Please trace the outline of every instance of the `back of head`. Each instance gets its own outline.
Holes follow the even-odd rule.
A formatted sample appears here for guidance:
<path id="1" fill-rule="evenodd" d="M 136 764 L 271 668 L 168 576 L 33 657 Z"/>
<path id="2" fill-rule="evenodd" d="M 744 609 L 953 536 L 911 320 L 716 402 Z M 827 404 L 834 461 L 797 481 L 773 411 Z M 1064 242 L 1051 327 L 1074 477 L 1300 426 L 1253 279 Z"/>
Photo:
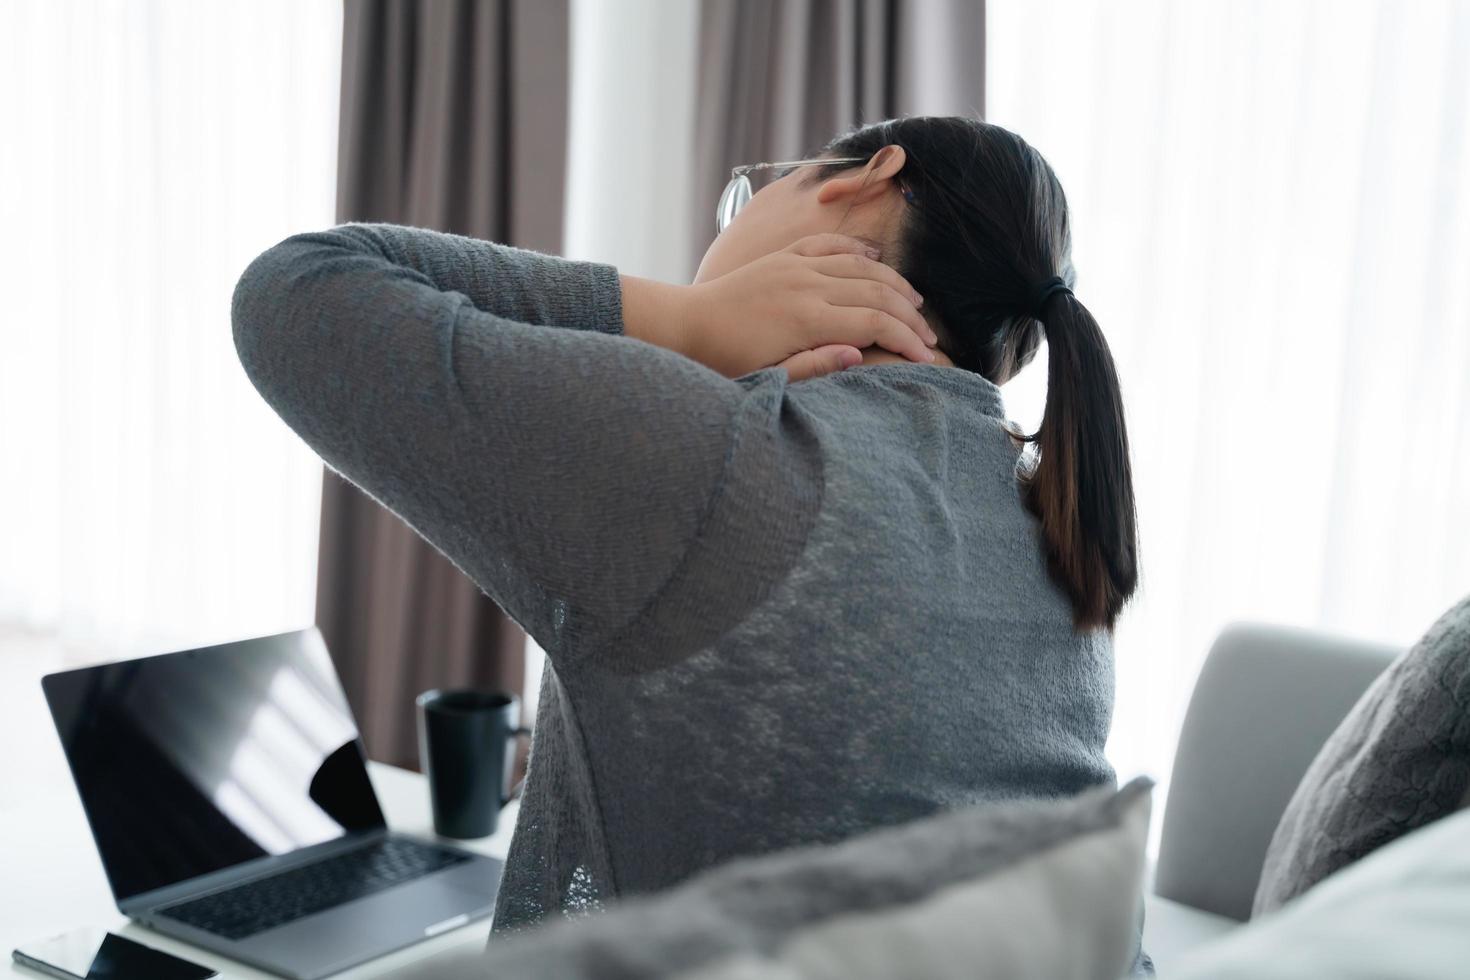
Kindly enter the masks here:
<path id="1" fill-rule="evenodd" d="M 1076 629 L 1112 628 L 1118 614 L 1137 586 L 1136 516 L 1128 444 L 1118 377 L 1110 350 L 1095 319 L 1069 290 L 1075 284 L 1067 203 L 1059 181 L 1043 157 L 1015 133 L 976 119 L 959 116 L 915 116 L 875 123 L 838 136 L 822 150 L 822 156 L 869 157 L 886 144 L 902 145 L 907 156 L 898 177 L 912 194 L 896 242 L 886 243 L 885 257 L 925 298 L 925 310 L 940 337 L 940 347 L 956 365 L 1001 385 L 1033 359 L 1044 331 L 1048 344 L 1048 393 L 1039 431 L 1026 437 L 1037 450 L 1020 472 L 1023 500 L 1041 523 L 1050 575 L 1072 600 Z M 803 181 L 820 181 L 851 165 L 808 168 Z"/>

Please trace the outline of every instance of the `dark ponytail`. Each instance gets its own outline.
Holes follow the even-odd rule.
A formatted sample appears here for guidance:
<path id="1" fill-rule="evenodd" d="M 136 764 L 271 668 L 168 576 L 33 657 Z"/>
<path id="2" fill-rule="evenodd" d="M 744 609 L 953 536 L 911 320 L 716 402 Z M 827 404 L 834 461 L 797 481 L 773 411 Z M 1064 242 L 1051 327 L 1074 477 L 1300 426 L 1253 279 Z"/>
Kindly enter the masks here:
<path id="1" fill-rule="evenodd" d="M 1027 439 L 1038 446 L 1034 464 L 1023 479 L 1023 500 L 1043 526 L 1050 575 L 1072 598 L 1075 625 L 1079 630 L 1104 626 L 1111 630 L 1119 612 L 1137 585 L 1136 517 L 1129 450 L 1119 382 L 1110 350 L 1095 319 L 1069 291 L 1052 295 L 1040 312 L 1048 344 L 1048 382 L 1044 414 L 1038 431 Z"/>
<path id="2" fill-rule="evenodd" d="M 1019 469 L 1021 499 L 1039 521 L 1049 575 L 1071 599 L 1075 629 L 1113 628 L 1118 614 L 1136 589 L 1138 573 L 1136 516 L 1129 449 L 1119 382 L 1111 352 L 1096 321 L 1070 290 L 1076 278 L 1070 259 L 1071 237 L 1065 195 L 1052 169 L 1036 150 L 1014 133 L 976 119 L 954 115 L 891 119 L 843 134 L 822 148 L 822 156 L 870 156 L 889 143 L 903 146 L 907 158 L 896 179 L 912 196 L 896 243 L 886 243 L 885 258 L 926 297 L 925 312 L 940 338 L 939 348 L 956 364 L 1001 385 L 1034 358 L 1043 330 L 1048 343 L 1048 389 L 1044 415 L 1037 433 L 1020 436 L 1036 447 Z M 802 181 L 818 181 L 861 164 L 837 164 L 807 169 Z M 1051 292 L 1038 306 L 1036 288 L 1058 276 L 1070 289 Z"/>

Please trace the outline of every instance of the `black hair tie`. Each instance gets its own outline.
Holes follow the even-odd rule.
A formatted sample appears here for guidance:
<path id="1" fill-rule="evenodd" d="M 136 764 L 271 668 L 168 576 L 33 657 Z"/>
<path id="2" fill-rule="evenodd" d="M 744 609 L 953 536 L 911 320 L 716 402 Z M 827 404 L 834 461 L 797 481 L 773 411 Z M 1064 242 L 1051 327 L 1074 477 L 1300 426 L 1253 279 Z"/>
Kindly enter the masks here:
<path id="1" fill-rule="evenodd" d="M 1072 295 L 1072 290 L 1060 276 L 1055 276 L 1031 288 L 1031 294 L 1030 313 L 1033 318 L 1041 320 L 1046 305 L 1052 296 L 1057 293 L 1062 292 Z"/>

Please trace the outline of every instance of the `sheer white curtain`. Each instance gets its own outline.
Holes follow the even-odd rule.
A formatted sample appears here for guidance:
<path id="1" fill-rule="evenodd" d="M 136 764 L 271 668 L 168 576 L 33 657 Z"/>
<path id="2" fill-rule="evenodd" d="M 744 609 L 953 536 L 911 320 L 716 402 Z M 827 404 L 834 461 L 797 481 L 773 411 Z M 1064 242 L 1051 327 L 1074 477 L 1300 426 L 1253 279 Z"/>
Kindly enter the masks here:
<path id="1" fill-rule="evenodd" d="M 1408 644 L 1470 586 L 1470 122 L 1470 4 L 1459 2 L 1053 2 L 989 0 L 987 118 L 1024 136 L 1053 163 L 1072 203 L 1079 296 L 1101 322 L 1119 364 L 1135 457 L 1145 587 L 1117 631 L 1119 690 L 1110 752 L 1122 778 L 1142 770 L 1165 782 L 1187 697 L 1210 640 L 1231 619 L 1265 620 Z M 1006 388 L 1009 410 L 1022 424 L 1035 425 L 1044 396 L 1045 366 L 1039 362 Z"/>
<path id="2" fill-rule="evenodd" d="M 80 2 L 76 0 L 11 0 L 0 28 L 0 98 L 5 122 L 0 147 L 0 264 L 5 276 L 5 312 L 0 319 L 0 630 L 56 632 L 67 645 L 109 654 L 292 628 L 312 621 L 321 463 L 255 394 L 236 359 L 229 326 L 232 285 L 253 256 L 291 233 L 333 223 L 341 28 L 341 2 Z"/>

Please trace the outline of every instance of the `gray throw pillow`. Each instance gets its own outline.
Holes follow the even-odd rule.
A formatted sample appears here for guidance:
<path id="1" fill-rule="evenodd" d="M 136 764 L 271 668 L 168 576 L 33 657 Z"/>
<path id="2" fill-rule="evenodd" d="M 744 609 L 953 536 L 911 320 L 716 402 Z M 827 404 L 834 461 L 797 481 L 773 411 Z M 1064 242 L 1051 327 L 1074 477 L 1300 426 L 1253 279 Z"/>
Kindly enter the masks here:
<path id="1" fill-rule="evenodd" d="M 1470 788 L 1470 596 L 1441 616 L 1418 643 L 1397 658 L 1371 685 L 1320 750 L 1290 799 L 1269 845 L 1253 905 L 1253 917 L 1274 910 L 1334 872 L 1391 841 L 1460 808 Z"/>
<path id="2" fill-rule="evenodd" d="M 521 933 L 493 934 L 478 967 L 480 977 L 555 978 L 562 980 L 665 978 L 684 980 L 856 980 L 888 978 L 1093 978 L 1115 980 L 1125 974 L 1152 975 L 1152 965 L 1139 948 L 1142 876 L 1152 781 L 1140 776 L 1118 790 L 1104 785 L 1073 798 L 957 808 L 827 845 L 811 845 L 727 862 L 658 893 L 623 897 L 598 915 L 550 922 Z"/>

